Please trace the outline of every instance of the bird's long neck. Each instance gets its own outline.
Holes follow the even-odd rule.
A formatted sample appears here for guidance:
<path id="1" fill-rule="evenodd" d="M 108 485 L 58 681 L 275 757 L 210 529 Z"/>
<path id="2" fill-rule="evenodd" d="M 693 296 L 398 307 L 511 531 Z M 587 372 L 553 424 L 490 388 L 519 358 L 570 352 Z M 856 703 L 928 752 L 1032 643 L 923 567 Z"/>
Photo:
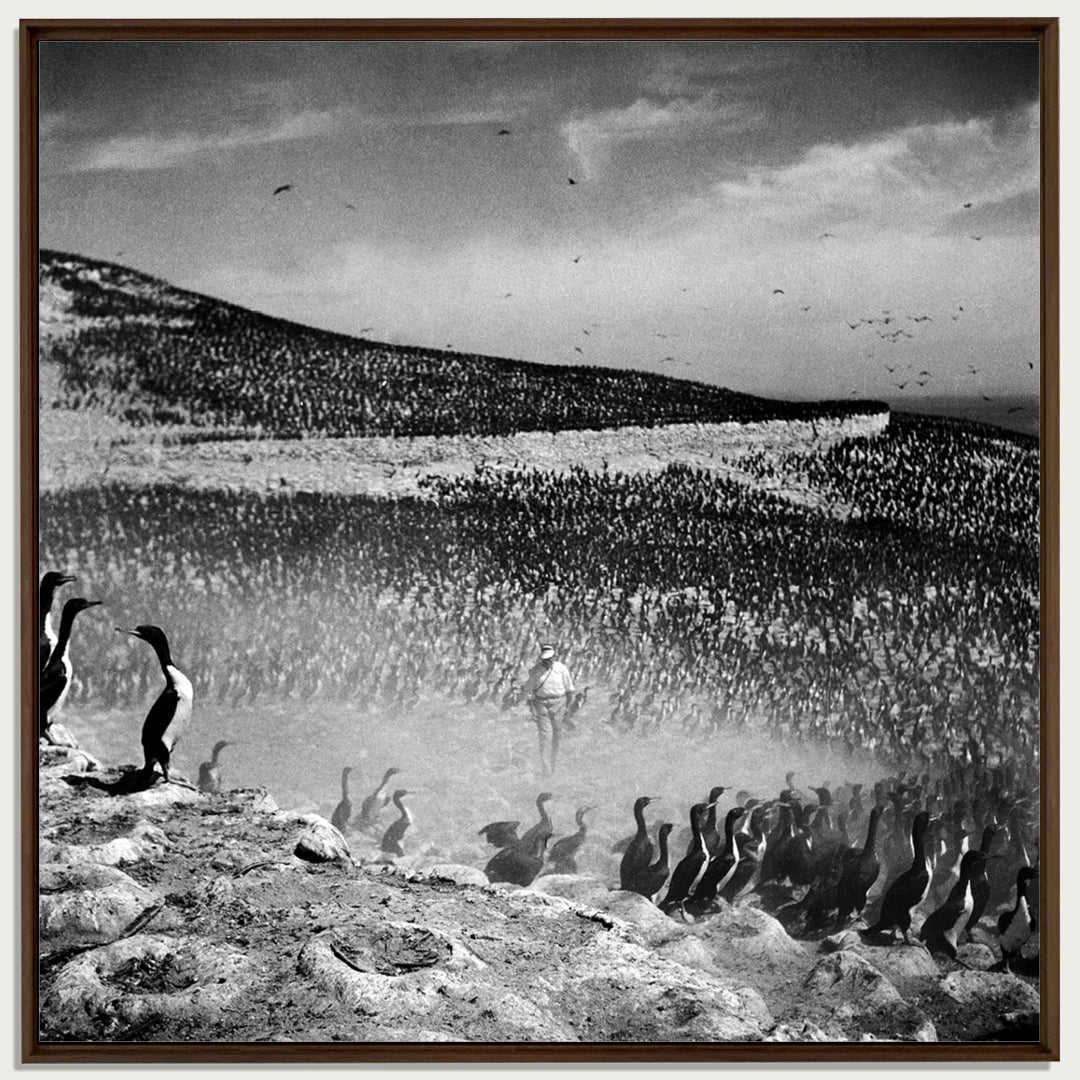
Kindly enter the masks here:
<path id="1" fill-rule="evenodd" d="M 348 800 L 348 789 L 349 771 L 343 771 L 341 778 L 342 797 Z M 216 759 L 216 752 L 215 754 L 215 761 Z"/>
<path id="2" fill-rule="evenodd" d="M 641 802 L 636 802 L 634 806 L 634 814 L 637 825 L 637 836 L 644 839 L 647 835 L 647 829 L 644 817 L 644 808 L 645 804 Z"/>
<path id="3" fill-rule="evenodd" d="M 396 795 L 393 800 L 400 812 L 401 816 L 399 820 L 411 823 L 412 821 L 412 816 L 410 811 L 405 805 L 402 800 L 404 796 Z"/>
<path id="4" fill-rule="evenodd" d="M 540 820 L 539 824 L 543 826 L 551 826 L 551 819 L 546 809 L 546 800 L 537 800 L 537 808 L 540 816 Z"/>
<path id="5" fill-rule="evenodd" d="M 658 835 L 658 840 L 659 856 L 657 862 L 657 866 L 666 867 L 668 864 L 668 844 L 670 827 L 662 827 Z"/>
<path id="6" fill-rule="evenodd" d="M 866 839 L 862 854 L 863 858 L 869 858 L 873 856 L 875 851 L 877 831 L 881 814 L 875 811 L 871 813 Z"/>
<path id="7" fill-rule="evenodd" d="M 927 842 L 928 844 L 927 828 L 924 826 L 913 828 L 911 840 L 913 849 L 913 865 L 922 865 L 928 862 Z"/>
<path id="8" fill-rule="evenodd" d="M 708 832 L 712 832 L 716 831 L 716 824 L 717 808 L 715 797 L 709 806 L 704 827 L 704 831 Z"/>
<path id="9" fill-rule="evenodd" d="M 42 581 L 39 590 L 39 636 L 48 636 L 51 630 L 50 619 L 50 614 L 55 592 L 55 586 L 50 582 Z"/>
<path id="10" fill-rule="evenodd" d="M 219 755 L 223 748 L 219 745 L 215 745 L 212 752 L 211 762 L 211 766 L 217 766 Z"/>
<path id="11" fill-rule="evenodd" d="M 50 657 L 50 661 L 59 662 L 63 660 L 71 637 L 74 621 L 79 609 L 65 605 L 62 614 L 56 643 Z"/>
<path id="12" fill-rule="evenodd" d="M 396 775 L 394 771 L 388 770 L 384 775 L 374 794 L 376 797 L 380 797 L 384 791 L 392 777 Z"/>
<path id="13" fill-rule="evenodd" d="M 172 661 L 170 648 L 167 642 L 163 641 L 152 644 L 167 682 L 172 683 L 174 680 L 173 673 L 178 671 Z"/>

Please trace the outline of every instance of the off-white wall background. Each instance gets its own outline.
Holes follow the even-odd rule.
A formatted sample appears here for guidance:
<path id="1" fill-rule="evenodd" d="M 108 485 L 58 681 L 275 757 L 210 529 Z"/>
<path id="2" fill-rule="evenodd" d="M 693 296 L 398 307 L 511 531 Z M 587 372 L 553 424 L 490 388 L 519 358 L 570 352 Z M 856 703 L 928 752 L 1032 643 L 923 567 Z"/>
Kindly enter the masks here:
<path id="1" fill-rule="evenodd" d="M 0 366 L 0 673 L 0 715 L 9 718 L 8 735 L 2 746 L 0 812 L 9 819 L 0 839 L 6 849 L 0 868 L 5 884 L 0 890 L 0 955 L 11 957 L 0 975 L 0 1076 L 30 1068 L 20 1065 L 18 882 L 19 817 L 18 770 L 19 507 L 18 356 L 18 63 L 18 17 L 198 18 L 523 17 L 717 17 L 1014 16 L 1028 13 L 1023 5 L 959 0 L 950 4 L 914 3 L 870 8 L 864 3 L 799 3 L 770 0 L 753 4 L 723 5 L 696 0 L 674 0 L 650 4 L 637 0 L 611 0 L 501 3 L 496 0 L 365 4 L 329 2 L 302 5 L 281 0 L 150 5 L 129 0 L 90 4 L 56 0 L 48 5 L 21 3 L 5 21 L 7 33 L 0 119 L 7 167 L 0 169 L 0 233 L 6 258 L 0 261 L 3 360 Z M 1080 887 L 1080 872 L 1074 863 L 1080 851 L 1070 824 L 1077 812 L 1077 798 L 1069 779 L 1078 759 L 1080 691 L 1073 658 L 1080 654 L 1075 605 L 1080 602 L 1080 581 L 1075 556 L 1080 547 L 1080 427 L 1066 423 L 1061 434 L 1061 509 L 1062 823 L 1063 940 L 1061 944 L 1062 986 L 1062 1063 L 1049 1068 L 1061 1075 L 1075 1048 L 1073 1012 L 1078 1003 L 1076 968 L 1080 961 L 1080 928 L 1072 920 Z M 1077 70 L 1080 53 L 1074 39 L 1080 22 L 1065 15 L 1061 24 L 1062 202 L 1062 302 L 1061 399 L 1063 416 L 1080 402 L 1080 362 L 1076 357 L 1077 336 L 1071 301 L 1076 298 L 1077 262 L 1074 245 L 1080 213 L 1080 190 L 1076 169 L 1080 79 Z M 716 1066 L 440 1066 L 457 1074 L 510 1075 L 515 1072 L 558 1072 L 567 1078 L 625 1071 L 637 1076 L 714 1071 Z M 906 1066 L 824 1066 L 724 1068 L 725 1077 L 760 1077 L 795 1072 L 836 1072 L 863 1077 L 879 1071 L 910 1072 Z M 343 1071 L 355 1066 L 201 1068 L 207 1080 L 253 1071 L 300 1077 Z M 1004 1065 L 919 1067 L 926 1080 L 956 1072 L 1030 1073 L 1033 1069 Z M 432 1075 L 437 1067 L 369 1067 L 363 1073 L 371 1078 Z M 33 1068 L 34 1077 L 71 1076 L 72 1067 L 41 1068 Z M 187 1072 L 196 1067 L 162 1066 L 156 1071 Z M 1061 14 L 1059 3 L 1038 13 Z M 78 1071 L 113 1072 L 107 1065 Z M 122 1071 L 151 1072 L 133 1065 Z"/>

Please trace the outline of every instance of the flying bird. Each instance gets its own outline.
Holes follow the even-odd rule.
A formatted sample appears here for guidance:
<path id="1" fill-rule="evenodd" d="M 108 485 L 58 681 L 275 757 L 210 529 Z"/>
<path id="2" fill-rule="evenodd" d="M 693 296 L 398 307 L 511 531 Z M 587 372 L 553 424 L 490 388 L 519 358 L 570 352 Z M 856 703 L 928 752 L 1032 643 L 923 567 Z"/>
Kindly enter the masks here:
<path id="1" fill-rule="evenodd" d="M 356 209 L 355 205 L 349 203 L 345 203 L 344 207 L 349 210 L 355 211 Z"/>
<path id="2" fill-rule="evenodd" d="M 293 184 L 284 184 L 279 186 L 274 189 L 273 194 L 275 196 L 285 192 L 293 190 Z"/>
<path id="3" fill-rule="evenodd" d="M 576 185 L 577 183 L 572 177 L 568 177 L 568 184 L 572 186 Z"/>
<path id="4" fill-rule="evenodd" d="M 982 237 L 981 236 L 971 235 L 970 238 L 976 241 L 981 241 Z"/>
<path id="5" fill-rule="evenodd" d="M 504 128 L 496 132 L 497 136 L 507 136 L 511 134 L 510 130 Z"/>
<path id="6" fill-rule="evenodd" d="M 785 295 L 784 290 L 777 288 L 772 291 L 774 295 L 778 294 L 782 295 Z"/>
<path id="7" fill-rule="evenodd" d="M 800 311 L 807 312 L 811 310 L 810 306 L 802 306 Z"/>
<path id="8" fill-rule="evenodd" d="M 580 347 L 574 346 L 574 351 L 578 353 L 583 355 L 583 351 Z"/>
<path id="9" fill-rule="evenodd" d="M 972 208 L 973 204 L 972 202 L 968 202 L 964 204 L 963 203 L 963 208 L 968 209 L 968 208 Z"/>
<path id="10" fill-rule="evenodd" d="M 825 233 L 821 234 L 820 238 L 835 238 L 835 235 L 826 231 Z"/>
<path id="11" fill-rule="evenodd" d="M 579 255 L 571 260 L 575 264 L 579 263 L 583 255 Z"/>

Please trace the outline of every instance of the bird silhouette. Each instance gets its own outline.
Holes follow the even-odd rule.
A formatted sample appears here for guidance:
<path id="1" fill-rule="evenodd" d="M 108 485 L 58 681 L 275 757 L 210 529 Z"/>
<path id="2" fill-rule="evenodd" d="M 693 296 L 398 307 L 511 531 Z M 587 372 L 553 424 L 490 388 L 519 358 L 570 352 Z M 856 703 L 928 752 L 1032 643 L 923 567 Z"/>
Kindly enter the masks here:
<path id="1" fill-rule="evenodd" d="M 578 182 L 573 179 L 574 178 L 568 177 L 568 184 L 572 186 L 576 185 L 577 183 Z"/>
<path id="2" fill-rule="evenodd" d="M 774 288 L 772 292 L 774 296 L 778 294 L 785 295 L 784 290 L 778 288 Z"/>
<path id="3" fill-rule="evenodd" d="M 356 206 L 350 203 L 344 204 L 345 209 L 356 211 Z"/>
<path id="4" fill-rule="evenodd" d="M 970 238 L 976 241 L 981 241 L 982 237 L 981 236 L 971 235 Z"/>
<path id="5" fill-rule="evenodd" d="M 285 192 L 293 190 L 293 184 L 284 184 L 279 186 L 274 189 L 273 194 L 275 196 Z"/>
<path id="6" fill-rule="evenodd" d="M 496 132 L 497 136 L 507 136 L 511 134 L 510 130 L 504 128 Z"/>
<path id="7" fill-rule="evenodd" d="M 579 263 L 583 255 L 579 255 L 571 260 L 575 264 Z"/>
<path id="8" fill-rule="evenodd" d="M 963 208 L 967 209 L 972 207 L 973 206 L 973 202 L 968 202 L 964 204 L 963 203 Z"/>
<path id="9" fill-rule="evenodd" d="M 580 347 L 574 346 L 574 351 L 578 353 L 583 355 L 583 351 Z"/>

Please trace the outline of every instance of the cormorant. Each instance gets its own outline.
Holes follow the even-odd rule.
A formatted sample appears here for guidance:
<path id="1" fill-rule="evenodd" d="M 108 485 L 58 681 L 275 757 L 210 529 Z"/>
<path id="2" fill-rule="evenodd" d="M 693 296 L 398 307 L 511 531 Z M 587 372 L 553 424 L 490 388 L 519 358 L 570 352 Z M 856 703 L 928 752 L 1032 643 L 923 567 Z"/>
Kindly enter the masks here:
<path id="1" fill-rule="evenodd" d="M 591 806 L 582 806 L 575 813 L 575 819 L 578 829 L 576 833 L 562 838 L 553 844 L 548 853 L 549 864 L 552 873 L 571 874 L 577 874 L 576 855 L 586 838 L 587 828 L 584 819 L 585 814 L 595 808 Z"/>
<path id="2" fill-rule="evenodd" d="M 718 894 L 728 883 L 735 872 L 739 859 L 738 843 L 735 837 L 735 823 L 747 812 L 741 807 L 733 807 L 725 816 L 725 836 L 724 847 L 715 857 L 711 859 L 696 888 L 686 903 L 686 909 L 695 915 L 702 914 L 715 900 Z"/>
<path id="3" fill-rule="evenodd" d="M 406 832 L 413 822 L 411 811 L 402 802 L 403 797 L 412 793 L 405 789 L 397 789 L 393 794 L 392 801 L 400 812 L 400 816 L 393 822 L 385 832 L 380 842 L 380 849 L 385 852 L 399 856 L 405 855 L 402 841 Z"/>
<path id="4" fill-rule="evenodd" d="M 635 801 L 633 811 L 637 827 L 636 833 L 627 847 L 620 864 L 620 888 L 628 891 L 632 889 L 632 884 L 640 872 L 650 865 L 653 853 L 644 818 L 644 809 L 650 802 L 654 801 L 654 797 L 642 796 Z"/>
<path id="5" fill-rule="evenodd" d="M 705 821 L 702 826 L 702 837 L 711 858 L 719 851 L 721 841 L 720 833 L 716 826 L 717 802 L 727 789 L 725 786 L 715 786 L 710 790 L 707 803 L 709 808 Z M 691 846 L 693 843 L 693 838 L 691 838 Z M 686 853 L 690 851 L 689 845 Z"/>
<path id="6" fill-rule="evenodd" d="M 56 590 L 62 586 L 76 581 L 75 577 L 50 570 L 41 579 L 39 589 L 39 672 L 43 671 L 51 653 L 57 642 L 57 633 L 53 630 L 51 620 L 51 610 Z"/>
<path id="7" fill-rule="evenodd" d="M 975 864 L 972 871 L 971 887 L 973 907 L 965 929 L 969 932 L 977 926 L 985 911 L 990 898 L 991 888 L 987 873 L 987 866 L 992 846 L 998 832 L 998 827 L 993 823 L 985 825 L 978 850 L 988 858 Z"/>
<path id="8" fill-rule="evenodd" d="M 381 781 L 375 790 L 362 801 L 358 824 L 361 829 L 370 828 L 376 824 L 383 809 L 390 804 L 391 798 L 386 791 L 390 779 L 402 771 L 398 768 L 392 767 L 387 769 Z"/>
<path id="9" fill-rule="evenodd" d="M 39 685 L 39 736 L 44 736 L 53 716 L 59 713 L 70 687 L 72 667 L 67 653 L 75 618 L 78 613 L 91 607 L 100 605 L 101 601 L 91 601 L 81 598 L 73 598 L 66 602 L 63 609 L 56 644 L 40 674 Z"/>
<path id="10" fill-rule="evenodd" d="M 887 930 L 900 929 L 907 944 L 912 944 L 909 935 L 912 913 L 926 897 L 931 879 L 931 866 L 928 848 L 928 832 L 931 820 L 929 812 L 921 811 L 914 817 L 911 836 L 914 855 L 911 866 L 890 884 L 884 896 L 878 921 L 861 933 L 867 936 L 875 936 Z"/>
<path id="11" fill-rule="evenodd" d="M 878 803 L 871 810 L 865 843 L 861 851 L 850 849 L 837 886 L 837 923 L 843 923 L 852 913 L 859 916 L 865 906 L 867 894 L 879 878 L 881 866 L 876 853 L 876 837 L 884 807 Z"/>
<path id="12" fill-rule="evenodd" d="M 1038 872 L 1034 867 L 1026 866 L 1018 871 L 1016 883 L 1017 901 L 1012 910 L 1003 912 L 998 918 L 998 929 L 1003 959 L 1006 965 L 1019 955 L 1024 945 L 1038 927 L 1037 919 L 1029 908 L 1027 893 L 1028 883 L 1038 878 Z"/>
<path id="13" fill-rule="evenodd" d="M 341 774 L 341 782 L 342 796 L 331 817 L 331 824 L 343 834 L 346 832 L 352 813 L 352 805 L 348 790 L 348 782 L 349 776 L 353 770 L 353 766 L 345 766 Z"/>
<path id="14" fill-rule="evenodd" d="M 185 731 L 192 713 L 193 691 L 189 680 L 172 662 L 170 647 L 165 633 L 158 627 L 151 625 L 140 625 L 132 630 L 117 629 L 147 642 L 154 648 L 165 678 L 166 686 L 151 708 L 143 724 L 141 739 L 144 755 L 144 775 L 147 780 L 152 779 L 155 763 L 160 765 L 164 779 L 168 782 L 171 752 Z"/>
<path id="15" fill-rule="evenodd" d="M 702 835 L 703 820 L 708 808 L 706 804 L 695 804 L 690 810 L 690 821 L 693 840 L 691 846 L 691 850 L 677 865 L 673 871 L 667 893 L 659 905 L 662 911 L 669 913 L 684 902 L 699 880 L 708 862 L 708 855 Z"/>
<path id="16" fill-rule="evenodd" d="M 972 874 L 977 866 L 984 865 L 990 856 L 979 850 L 970 850 L 962 857 L 959 879 L 950 892 L 944 904 L 927 916 L 920 931 L 920 939 L 925 942 L 931 953 L 943 953 L 953 960 L 957 958 L 957 938 L 970 917 L 973 903 L 971 887 Z"/>
<path id="17" fill-rule="evenodd" d="M 213 746 L 211 761 L 201 763 L 199 768 L 198 789 L 205 793 L 218 793 L 221 789 L 221 781 L 218 760 L 220 752 L 226 747 L 233 744 L 222 739 Z"/>
<path id="18" fill-rule="evenodd" d="M 753 800 L 749 800 L 744 808 L 748 811 L 749 816 L 744 824 L 746 831 L 740 833 L 737 840 L 739 848 L 739 861 L 735 872 L 720 892 L 721 897 L 730 903 L 755 888 L 759 879 L 763 857 L 768 847 L 761 822 L 765 807 L 756 805 L 750 806 Z"/>
<path id="19" fill-rule="evenodd" d="M 674 827 L 673 823 L 662 823 L 658 831 L 657 838 L 659 853 L 657 861 L 643 869 L 631 883 L 631 890 L 651 900 L 659 893 L 667 881 L 670 870 L 669 864 L 668 837 Z"/>
<path id="20" fill-rule="evenodd" d="M 516 844 L 519 840 L 517 832 L 520 821 L 498 821 L 487 824 L 478 831 L 478 835 L 484 836 L 488 843 L 497 848 L 504 848 Z"/>
<path id="21" fill-rule="evenodd" d="M 491 883 L 504 882 L 524 886 L 530 885 L 543 868 L 544 852 L 550 836 L 541 833 L 536 835 L 528 845 L 521 841 L 496 853 L 484 868 L 485 873 Z"/>

